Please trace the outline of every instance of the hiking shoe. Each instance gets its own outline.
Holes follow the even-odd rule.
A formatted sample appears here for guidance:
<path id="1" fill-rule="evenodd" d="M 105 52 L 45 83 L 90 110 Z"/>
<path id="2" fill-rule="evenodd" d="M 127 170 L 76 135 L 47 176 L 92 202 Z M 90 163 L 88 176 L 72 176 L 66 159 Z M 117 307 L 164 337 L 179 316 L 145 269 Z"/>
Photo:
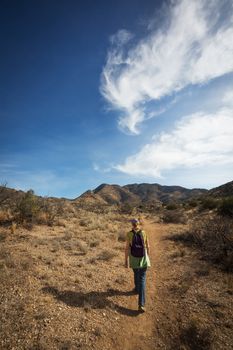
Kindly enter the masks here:
<path id="1" fill-rule="evenodd" d="M 138 311 L 142 313 L 144 313 L 146 311 L 144 306 L 139 306 Z"/>

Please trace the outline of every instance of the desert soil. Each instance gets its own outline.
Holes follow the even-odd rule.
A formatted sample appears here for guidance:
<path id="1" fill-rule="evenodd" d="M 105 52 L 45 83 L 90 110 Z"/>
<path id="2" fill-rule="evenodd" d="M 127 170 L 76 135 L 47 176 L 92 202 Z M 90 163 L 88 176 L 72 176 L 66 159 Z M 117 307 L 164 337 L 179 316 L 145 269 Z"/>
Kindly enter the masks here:
<path id="1" fill-rule="evenodd" d="M 232 276 L 221 271 L 201 259 L 198 252 L 178 244 L 167 237 L 185 227 L 181 225 L 166 225 L 157 223 L 152 220 L 145 220 L 144 227 L 150 239 L 151 252 L 150 257 L 152 266 L 148 270 L 147 275 L 146 312 L 142 314 L 137 313 L 137 296 L 128 293 L 133 287 L 133 275 L 131 269 L 124 269 L 124 242 L 113 241 L 113 236 L 102 239 L 101 246 L 117 252 L 117 256 L 106 261 L 92 253 L 83 254 L 72 251 L 72 237 L 66 237 L 66 249 L 61 251 L 61 244 L 57 247 L 58 232 L 42 232 L 40 227 L 22 238 L 22 243 L 14 238 L 9 240 L 7 247 L 14 251 L 17 244 L 18 258 L 26 257 L 28 252 L 35 265 L 32 269 L 25 264 L 25 270 L 29 269 L 23 282 L 28 288 L 12 286 L 13 295 L 24 294 L 22 309 L 19 314 L 20 319 L 11 322 L 23 322 L 27 327 L 21 329 L 15 328 L 5 318 L 1 338 L 2 349 L 33 349 L 44 350 L 57 349 L 108 350 L 112 349 L 121 350 L 185 349 L 189 350 L 216 349 L 230 350 L 233 343 L 232 334 L 233 325 L 232 318 Z M 10 302 L 2 301 L 5 310 L 11 306 Z M 7 270 L 12 270 L 15 266 L 8 266 Z"/>
<path id="2" fill-rule="evenodd" d="M 233 338 L 231 333 L 233 325 L 232 320 L 232 278 L 208 266 L 204 261 L 200 261 L 196 253 L 183 247 L 177 247 L 177 244 L 167 239 L 168 235 L 182 230 L 182 226 L 176 225 L 163 225 L 147 221 L 144 226 L 150 238 L 151 253 L 150 257 L 152 265 L 147 274 L 147 310 L 145 314 L 130 313 L 122 318 L 120 324 L 120 331 L 111 338 L 110 348 L 130 350 L 173 349 L 231 349 Z M 124 306 L 130 310 L 135 310 L 137 306 L 137 297 L 131 295 Z M 100 343 L 105 349 L 105 340 L 101 339 Z M 122 302 L 119 297 L 118 304 Z M 132 283 L 127 288 L 132 288 Z"/>

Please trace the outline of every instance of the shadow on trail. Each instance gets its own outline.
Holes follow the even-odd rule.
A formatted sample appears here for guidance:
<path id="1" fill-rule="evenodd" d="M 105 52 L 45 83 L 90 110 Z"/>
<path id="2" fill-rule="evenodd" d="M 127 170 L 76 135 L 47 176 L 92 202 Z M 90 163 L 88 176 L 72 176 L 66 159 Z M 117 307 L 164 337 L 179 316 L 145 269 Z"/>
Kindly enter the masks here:
<path id="1" fill-rule="evenodd" d="M 126 292 L 113 289 L 109 289 L 106 291 L 101 292 L 93 291 L 88 293 L 69 291 L 60 291 L 56 288 L 52 286 L 48 286 L 41 289 L 45 293 L 53 295 L 54 298 L 64 303 L 69 306 L 74 307 L 86 308 L 99 309 L 104 309 L 108 308 L 116 311 L 121 314 L 134 317 L 140 314 L 137 310 L 132 310 L 118 305 L 112 301 L 108 299 L 108 297 L 117 296 L 128 296 L 132 295 L 132 292 Z"/>

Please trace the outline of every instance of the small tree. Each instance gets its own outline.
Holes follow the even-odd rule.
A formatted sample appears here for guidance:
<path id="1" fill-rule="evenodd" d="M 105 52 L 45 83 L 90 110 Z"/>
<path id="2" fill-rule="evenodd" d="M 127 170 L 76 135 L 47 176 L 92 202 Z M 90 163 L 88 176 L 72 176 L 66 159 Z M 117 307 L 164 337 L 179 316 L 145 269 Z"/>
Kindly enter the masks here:
<path id="1" fill-rule="evenodd" d="M 224 216 L 233 217 L 233 196 L 231 197 L 229 197 L 222 200 L 218 208 L 218 212 L 219 214 Z"/>
<path id="2" fill-rule="evenodd" d="M 33 222 L 35 219 L 40 209 L 38 198 L 35 195 L 33 190 L 30 190 L 26 192 L 23 197 L 20 201 L 17 206 L 17 209 L 19 217 L 19 221 L 24 222 L 22 221 Z"/>

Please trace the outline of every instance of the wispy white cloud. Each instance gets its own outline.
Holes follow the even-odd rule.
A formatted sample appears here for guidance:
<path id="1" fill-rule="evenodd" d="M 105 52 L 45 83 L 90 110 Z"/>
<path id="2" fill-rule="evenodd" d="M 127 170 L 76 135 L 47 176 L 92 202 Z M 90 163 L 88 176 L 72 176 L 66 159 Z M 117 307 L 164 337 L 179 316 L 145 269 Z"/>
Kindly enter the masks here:
<path id="1" fill-rule="evenodd" d="M 113 45 L 120 46 L 121 46 L 127 43 L 133 38 L 133 34 L 126 30 L 125 29 L 121 29 L 115 34 L 110 37 L 110 41 Z"/>
<path id="2" fill-rule="evenodd" d="M 146 144 L 137 154 L 128 157 L 123 164 L 118 165 L 114 168 L 127 174 L 151 177 L 160 177 L 164 171 L 180 168 L 202 168 L 202 170 L 211 165 L 233 164 L 233 108 L 224 108 L 213 114 L 198 113 L 184 117 L 180 121 L 175 124 L 174 130 L 169 133 L 164 133 L 155 136 L 151 143 Z"/>
<path id="3" fill-rule="evenodd" d="M 97 172 L 103 173 L 107 173 L 111 172 L 111 171 L 113 167 L 113 165 L 108 166 L 108 167 L 102 165 L 96 164 L 98 163 L 93 163 L 93 169 Z"/>
<path id="4" fill-rule="evenodd" d="M 111 39 L 112 45 L 108 53 L 106 65 L 103 69 L 101 83 L 101 92 L 112 107 L 119 111 L 119 126 L 123 129 L 135 134 L 139 133 L 139 125 L 148 118 L 147 103 L 152 100 L 157 101 L 165 96 L 169 96 L 191 84 L 200 84 L 207 83 L 212 79 L 233 71 L 233 18 L 220 11 L 228 9 L 228 13 L 232 13 L 232 2 L 226 0 L 223 7 L 223 2 L 219 0 L 181 0 L 171 4 L 166 14 L 166 20 L 160 29 L 153 30 L 150 25 L 147 36 L 138 42 L 130 42 L 131 34 L 126 31 L 120 31 Z M 221 17 L 224 16 L 224 22 Z"/>

